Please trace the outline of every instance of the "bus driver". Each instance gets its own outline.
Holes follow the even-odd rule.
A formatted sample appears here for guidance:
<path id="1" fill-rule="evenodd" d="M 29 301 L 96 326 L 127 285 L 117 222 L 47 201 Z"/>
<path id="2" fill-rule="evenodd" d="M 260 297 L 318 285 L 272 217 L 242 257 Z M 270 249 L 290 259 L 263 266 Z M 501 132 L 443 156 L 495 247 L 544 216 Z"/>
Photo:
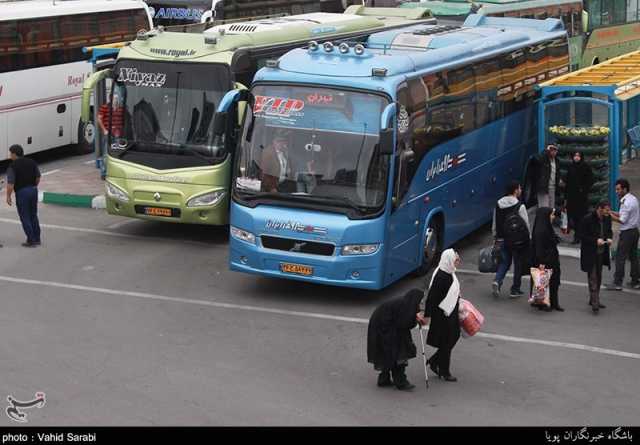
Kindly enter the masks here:
<path id="1" fill-rule="evenodd" d="M 284 185 L 290 177 L 291 169 L 289 151 L 289 140 L 290 132 L 283 129 L 276 129 L 273 139 L 272 144 L 263 150 L 260 165 L 262 171 L 261 186 L 261 191 L 266 192 L 275 192 L 282 189 Z"/>

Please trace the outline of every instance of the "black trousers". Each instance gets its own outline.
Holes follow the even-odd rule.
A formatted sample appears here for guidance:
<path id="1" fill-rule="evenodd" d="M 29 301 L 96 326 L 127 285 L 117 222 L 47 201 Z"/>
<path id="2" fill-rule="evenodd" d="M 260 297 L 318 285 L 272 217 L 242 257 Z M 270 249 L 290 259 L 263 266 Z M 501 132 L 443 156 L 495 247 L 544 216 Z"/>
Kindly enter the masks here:
<path id="1" fill-rule="evenodd" d="M 598 307 L 600 303 L 599 295 L 602 282 L 603 254 L 597 254 L 595 259 L 594 264 L 591 270 L 588 274 L 588 282 L 590 298 L 589 303 L 594 307 Z"/>
<path id="2" fill-rule="evenodd" d="M 437 366 L 440 375 L 445 376 L 451 376 L 450 367 L 452 348 L 439 348 L 436 353 L 432 355 L 429 361 Z"/>
<path id="3" fill-rule="evenodd" d="M 559 290 L 561 278 L 561 272 L 560 265 L 558 264 L 553 267 L 553 272 L 549 283 L 550 297 L 550 301 L 551 307 L 555 308 L 559 306 Z"/>
<path id="4" fill-rule="evenodd" d="M 640 279 L 640 270 L 637 252 L 640 235 L 638 229 L 629 229 L 620 232 L 620 233 L 615 262 L 614 284 L 618 285 L 622 285 L 624 280 L 626 259 L 628 259 L 631 263 L 631 281 L 637 283 Z"/>

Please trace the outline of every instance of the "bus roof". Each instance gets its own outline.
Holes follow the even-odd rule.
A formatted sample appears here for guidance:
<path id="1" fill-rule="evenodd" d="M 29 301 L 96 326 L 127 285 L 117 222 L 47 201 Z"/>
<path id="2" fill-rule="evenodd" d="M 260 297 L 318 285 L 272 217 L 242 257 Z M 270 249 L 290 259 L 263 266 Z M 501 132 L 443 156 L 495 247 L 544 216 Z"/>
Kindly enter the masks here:
<path id="1" fill-rule="evenodd" d="M 415 24 L 416 20 L 398 18 L 396 14 L 390 18 L 379 15 L 363 15 L 344 12 L 344 14 L 317 13 L 286 17 L 286 21 L 278 18 L 265 21 L 235 23 L 227 26 L 233 31 L 227 32 L 225 28 L 218 28 L 217 32 L 207 32 L 200 34 L 154 31 L 146 34 L 151 37 L 144 40 L 139 39 L 122 49 L 119 58 L 141 58 L 150 60 L 193 61 L 230 63 L 235 51 L 244 48 L 257 48 L 294 42 L 305 42 L 334 35 L 338 38 L 366 31 L 374 32 L 383 30 L 387 27 Z M 408 17 L 427 17 L 430 22 L 434 22 L 427 10 L 412 14 Z M 255 22 L 259 28 L 252 31 L 247 28 L 232 28 L 236 26 L 242 27 L 254 26 Z M 369 10 L 386 8 L 364 8 Z"/>
<path id="2" fill-rule="evenodd" d="M 533 8 L 543 8 L 549 6 L 554 6 L 568 4 L 581 3 L 581 0 L 485 0 L 473 2 L 453 0 L 429 0 L 418 2 L 409 2 L 401 4 L 400 8 L 429 8 L 435 17 L 445 16 L 465 16 L 471 13 L 473 4 L 478 8 L 476 13 L 488 15 L 491 14 L 515 11 Z"/>
<path id="3" fill-rule="evenodd" d="M 340 26 L 365 27 L 375 26 L 377 20 L 379 26 L 395 24 L 409 24 L 419 20 L 432 18 L 431 11 L 425 8 L 400 9 L 396 8 L 369 8 L 355 5 L 348 8 L 343 14 L 327 13 L 320 12 L 237 22 L 215 26 L 205 31 L 205 34 L 216 34 L 222 31 L 228 34 L 249 34 L 262 31 L 276 32 L 286 30 L 288 35 L 290 29 L 303 26 L 310 29 L 312 33 L 333 32 L 341 32 Z"/>
<path id="4" fill-rule="evenodd" d="M 336 49 L 328 53 L 321 48 L 315 51 L 296 49 L 281 57 L 277 68 L 263 68 L 256 75 L 253 81 L 274 81 L 292 83 L 307 83 L 324 84 L 391 91 L 411 73 L 418 72 L 424 74 L 452 68 L 501 53 L 566 35 L 562 22 L 557 19 L 538 20 L 488 17 L 480 15 L 470 15 L 460 29 L 438 25 L 417 25 L 399 30 L 378 33 L 370 36 L 368 47 L 362 55 L 356 55 L 352 49 L 343 55 Z M 409 46 L 407 36 L 413 37 L 414 46 Z M 401 44 L 395 45 L 398 40 Z"/>
<path id="5" fill-rule="evenodd" d="M 147 8 L 146 3 L 139 0 L 58 0 L 54 2 L 50 0 L 18 0 L 16 1 L 4 1 L 0 2 L 0 6 L 2 11 L 1 21 L 38 18 L 40 17 L 63 16 L 87 13 L 123 10 Z"/>

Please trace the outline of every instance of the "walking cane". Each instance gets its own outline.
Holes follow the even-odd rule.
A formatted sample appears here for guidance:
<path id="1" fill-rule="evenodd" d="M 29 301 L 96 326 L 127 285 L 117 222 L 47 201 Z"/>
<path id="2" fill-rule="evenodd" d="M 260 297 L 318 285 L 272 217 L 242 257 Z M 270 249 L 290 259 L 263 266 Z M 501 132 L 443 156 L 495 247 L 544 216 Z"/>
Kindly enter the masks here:
<path id="1" fill-rule="evenodd" d="M 418 325 L 418 329 L 419 329 L 422 348 L 422 352 L 424 368 L 425 376 L 426 388 L 428 389 L 429 385 L 428 376 L 427 366 L 427 362 L 425 352 L 425 343 L 423 335 L 423 327 L 420 325 Z"/>

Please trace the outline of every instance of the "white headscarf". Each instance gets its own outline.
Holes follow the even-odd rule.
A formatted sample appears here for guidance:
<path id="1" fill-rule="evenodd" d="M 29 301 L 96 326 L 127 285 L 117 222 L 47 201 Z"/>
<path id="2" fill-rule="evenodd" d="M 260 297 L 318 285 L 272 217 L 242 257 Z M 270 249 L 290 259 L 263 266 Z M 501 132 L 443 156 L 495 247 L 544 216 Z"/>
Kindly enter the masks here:
<path id="1" fill-rule="evenodd" d="M 452 275 L 453 281 L 448 291 L 446 296 L 439 305 L 447 317 L 451 315 L 457 303 L 460 293 L 460 285 L 455 273 L 456 268 L 455 263 L 458 256 L 453 249 L 448 249 L 443 252 L 438 266 L 434 272 L 429 287 L 430 288 L 438 271 L 441 270 Z"/>

